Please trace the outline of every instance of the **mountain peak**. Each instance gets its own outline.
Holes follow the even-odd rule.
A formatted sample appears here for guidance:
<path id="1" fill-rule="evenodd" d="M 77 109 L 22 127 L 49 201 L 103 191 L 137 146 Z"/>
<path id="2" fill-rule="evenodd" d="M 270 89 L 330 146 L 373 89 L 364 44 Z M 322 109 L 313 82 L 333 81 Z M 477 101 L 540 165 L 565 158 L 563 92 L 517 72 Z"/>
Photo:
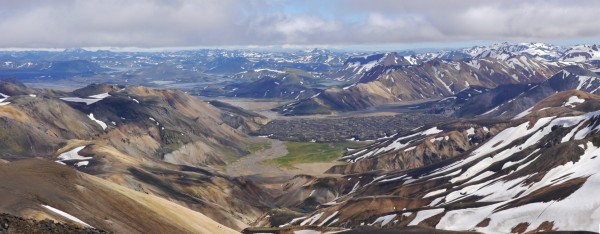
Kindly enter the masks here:
<path id="1" fill-rule="evenodd" d="M 10 78 L 6 79 L 1 79 L 0 82 L 0 93 L 10 96 L 23 95 L 32 94 L 36 92 L 31 88 L 25 85 L 20 81 L 17 79 L 13 78 Z"/>
<path id="2" fill-rule="evenodd" d="M 68 48 L 63 51 L 63 52 L 68 53 L 84 53 L 89 52 L 89 51 L 82 48 Z"/>
<path id="3" fill-rule="evenodd" d="M 124 86 L 111 84 L 107 84 L 106 83 L 102 84 L 91 84 L 85 87 L 73 91 L 73 95 L 74 94 L 79 97 L 88 97 L 94 95 L 116 91 L 117 91 L 126 87 Z"/>
<path id="4" fill-rule="evenodd" d="M 572 111 L 579 112 L 592 112 L 598 110 L 600 107 L 600 96 L 582 91 L 578 90 L 569 90 L 565 91 L 559 92 L 540 101 L 535 105 L 516 116 L 515 119 L 519 119 L 526 116 L 545 117 L 564 115 L 566 114 L 573 115 Z"/>
<path id="5" fill-rule="evenodd" d="M 578 65 L 571 65 L 564 67 L 555 75 L 568 76 L 571 74 L 577 75 L 580 76 L 597 76 L 595 73 Z"/>
<path id="6" fill-rule="evenodd" d="M 566 50 L 561 60 L 567 62 L 584 62 L 594 60 L 600 60 L 600 50 L 598 46 L 599 45 L 575 45 L 577 46 L 573 46 Z"/>
<path id="7" fill-rule="evenodd" d="M 555 90 L 561 91 L 573 89 L 577 90 L 581 90 L 592 93 L 596 93 L 600 84 L 600 75 L 579 66 L 574 65 L 565 67 L 547 80 L 543 83 L 546 83 Z"/>

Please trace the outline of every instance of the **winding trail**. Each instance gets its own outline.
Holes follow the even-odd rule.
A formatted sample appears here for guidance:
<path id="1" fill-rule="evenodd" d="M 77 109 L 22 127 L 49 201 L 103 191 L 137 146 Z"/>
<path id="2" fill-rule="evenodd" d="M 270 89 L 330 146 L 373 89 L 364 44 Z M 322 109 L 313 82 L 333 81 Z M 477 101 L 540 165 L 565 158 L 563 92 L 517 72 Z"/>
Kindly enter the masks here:
<path id="1" fill-rule="evenodd" d="M 283 170 L 276 165 L 261 163 L 263 161 L 280 157 L 287 155 L 288 152 L 285 145 L 282 141 L 272 139 L 268 139 L 271 146 L 270 148 L 256 152 L 239 159 L 239 160 L 229 164 L 226 168 L 226 173 L 231 176 L 265 175 L 272 176 L 278 176 L 291 175 L 288 171 Z"/>

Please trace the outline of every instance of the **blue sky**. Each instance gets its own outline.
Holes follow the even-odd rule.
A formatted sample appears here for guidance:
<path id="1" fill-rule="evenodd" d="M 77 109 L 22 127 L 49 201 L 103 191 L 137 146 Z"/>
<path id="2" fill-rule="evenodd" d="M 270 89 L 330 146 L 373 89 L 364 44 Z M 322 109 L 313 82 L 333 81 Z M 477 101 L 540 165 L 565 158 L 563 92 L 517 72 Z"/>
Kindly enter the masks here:
<path id="1" fill-rule="evenodd" d="M 357 50 L 396 50 L 420 48 L 452 48 L 506 41 L 515 42 L 545 42 L 560 44 L 596 43 L 600 37 L 600 29 L 597 25 L 597 17 L 600 13 L 600 1 L 584 0 L 424 0 L 416 1 L 394 0 L 152 0 L 1 0 L 0 5 L 0 31 L 4 32 L 0 40 L 0 48 L 61 48 L 84 47 L 137 47 L 144 48 L 187 47 L 213 47 L 290 48 L 317 47 Z"/>

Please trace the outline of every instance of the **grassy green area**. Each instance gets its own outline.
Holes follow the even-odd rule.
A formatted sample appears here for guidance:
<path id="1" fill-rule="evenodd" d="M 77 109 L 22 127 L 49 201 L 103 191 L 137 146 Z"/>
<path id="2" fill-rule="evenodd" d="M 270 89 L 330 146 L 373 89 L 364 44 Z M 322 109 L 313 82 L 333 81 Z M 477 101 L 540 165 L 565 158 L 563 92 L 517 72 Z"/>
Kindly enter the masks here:
<path id="1" fill-rule="evenodd" d="M 312 101 L 308 101 L 310 102 L 305 102 L 298 105 L 291 111 L 290 110 L 290 114 L 295 115 L 303 115 L 324 114 L 331 114 L 331 110 L 324 106 Z"/>
<path id="2" fill-rule="evenodd" d="M 251 154 L 260 151 L 265 150 L 271 148 L 271 144 L 267 143 L 256 143 L 254 144 L 249 144 L 243 147 L 244 150 L 250 152 Z"/>
<path id="3" fill-rule="evenodd" d="M 330 162 L 340 158 L 346 148 L 354 148 L 362 145 L 365 143 L 350 142 L 328 143 L 295 142 L 286 142 L 285 144 L 288 151 L 288 155 L 266 161 L 266 163 L 272 163 L 284 167 L 293 167 L 293 165 L 301 163 Z"/>

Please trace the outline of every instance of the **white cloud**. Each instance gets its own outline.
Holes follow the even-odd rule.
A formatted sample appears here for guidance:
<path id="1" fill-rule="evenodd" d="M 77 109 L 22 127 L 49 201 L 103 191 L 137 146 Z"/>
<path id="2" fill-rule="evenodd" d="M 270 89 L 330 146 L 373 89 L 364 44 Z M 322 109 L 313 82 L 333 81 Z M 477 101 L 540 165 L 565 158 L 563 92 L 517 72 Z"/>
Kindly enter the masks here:
<path id="1" fill-rule="evenodd" d="M 266 40 L 278 40 L 281 44 L 292 43 L 311 43 L 315 40 L 319 40 L 319 37 L 325 34 L 332 33 L 342 30 L 338 22 L 330 20 L 326 20 L 320 17 L 311 15 L 306 15 L 294 17 L 282 14 L 276 14 L 274 15 L 269 15 L 252 23 L 251 29 L 254 31 L 249 34 L 256 33 L 263 37 Z"/>
<path id="2" fill-rule="evenodd" d="M 109 0 L 72 0 L 70 1 L 56 1 L 56 4 L 44 4 L 20 10 L 18 14 L 14 13 L 8 14 L 0 23 L 0 30 L 7 33 L 5 37 L 0 39 L 0 45 L 7 46 L 57 46 L 61 47 L 70 46 L 145 46 L 192 45 L 196 43 L 213 43 L 219 40 L 210 35 L 218 36 L 222 40 L 233 36 L 238 28 L 237 24 L 241 1 L 200 1 L 190 0 L 168 1 L 147 1 L 135 0 L 131 1 Z"/>
<path id="3" fill-rule="evenodd" d="M 362 42 L 377 41 L 381 43 L 402 42 L 412 42 L 422 40 L 431 40 L 441 36 L 438 30 L 432 25 L 422 16 L 408 14 L 393 18 L 377 13 L 371 13 L 363 24 L 359 26 L 359 31 L 361 36 Z"/>
<path id="4" fill-rule="evenodd" d="M 283 0 L 129 0 L 2 0 L 0 11 L 0 31 L 4 33 L 0 40 L 0 47 L 37 47 L 122 46 L 155 47 L 251 45 L 312 45 L 377 44 L 427 42 L 452 42 L 470 40 L 556 40 L 600 37 L 600 27 L 595 23 L 600 12 L 600 1 L 588 0 L 533 0 L 529 1 L 513 0 L 432 0 L 426 1 L 364 0 L 299 1 Z"/>

